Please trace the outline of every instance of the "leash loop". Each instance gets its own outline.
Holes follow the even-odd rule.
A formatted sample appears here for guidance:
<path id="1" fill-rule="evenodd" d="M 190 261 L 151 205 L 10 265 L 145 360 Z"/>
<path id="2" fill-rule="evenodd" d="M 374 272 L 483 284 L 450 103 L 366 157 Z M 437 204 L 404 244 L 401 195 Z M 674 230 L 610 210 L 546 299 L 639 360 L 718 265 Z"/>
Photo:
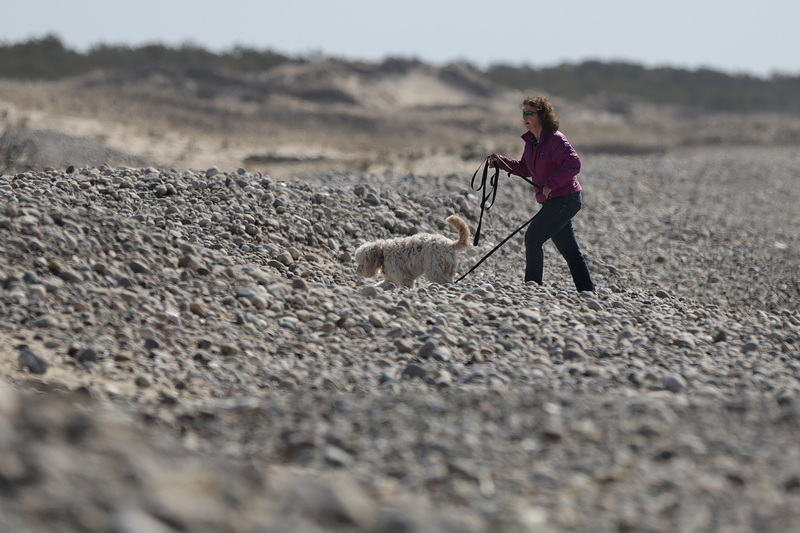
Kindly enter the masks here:
<path id="1" fill-rule="evenodd" d="M 484 211 L 488 211 L 494 204 L 497 193 L 497 187 L 499 179 L 499 166 L 495 167 L 495 171 L 491 178 L 487 183 L 490 156 L 487 156 L 484 160 L 480 186 L 476 187 L 475 182 L 479 172 L 482 170 L 480 164 L 472 176 L 471 187 L 474 191 L 482 191 L 480 207 L 481 207 L 480 215 L 473 242 L 473 246 L 477 246 L 479 241 Z M 492 200 L 487 205 L 488 199 Z"/>

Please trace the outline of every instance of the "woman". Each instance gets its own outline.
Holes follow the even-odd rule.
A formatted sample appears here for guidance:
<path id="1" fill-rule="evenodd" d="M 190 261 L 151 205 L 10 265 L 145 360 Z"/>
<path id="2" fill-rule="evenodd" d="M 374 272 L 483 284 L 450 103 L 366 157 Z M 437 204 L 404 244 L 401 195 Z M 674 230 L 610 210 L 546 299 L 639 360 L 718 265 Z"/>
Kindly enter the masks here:
<path id="1" fill-rule="evenodd" d="M 532 221 L 525 234 L 526 256 L 525 281 L 534 281 L 541 285 L 543 277 L 543 244 L 550 239 L 567 262 L 577 291 L 594 291 L 594 285 L 586 262 L 575 237 L 571 220 L 581 208 L 582 202 L 581 194 L 582 188 L 577 178 L 581 165 L 580 158 L 564 134 L 558 131 L 559 123 L 556 113 L 550 101 L 544 97 L 526 98 L 522 106 L 523 121 L 528 132 L 522 135 L 525 145 L 522 157 L 518 160 L 495 154 L 490 155 L 489 163 L 513 174 L 532 179 L 538 203 L 543 204 L 538 214 Z"/>

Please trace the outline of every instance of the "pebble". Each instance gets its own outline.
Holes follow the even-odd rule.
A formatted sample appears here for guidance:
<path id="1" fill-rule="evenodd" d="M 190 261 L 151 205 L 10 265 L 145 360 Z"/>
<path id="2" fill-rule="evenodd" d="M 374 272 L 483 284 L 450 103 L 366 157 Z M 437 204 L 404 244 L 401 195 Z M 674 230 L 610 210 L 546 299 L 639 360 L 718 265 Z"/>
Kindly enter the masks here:
<path id="1" fill-rule="evenodd" d="M 33 374 L 45 374 L 49 366 L 49 364 L 46 359 L 31 350 L 26 348 L 22 348 L 19 353 L 18 359 L 20 368 L 28 371 Z"/>
<path id="2" fill-rule="evenodd" d="M 676 393 L 683 392 L 686 388 L 686 384 L 682 377 L 675 375 L 666 375 L 661 378 L 661 382 L 665 389 L 671 392 Z"/>
<path id="3" fill-rule="evenodd" d="M 2 371 L 19 408 L 0 411 L 0 475 L 21 498 L 0 497 L 0 517 L 68 517 L 74 530 L 89 530 L 79 520 L 100 520 L 126 528 L 156 523 L 183 530 L 300 530 L 310 520 L 319 529 L 439 531 L 600 530 L 705 530 L 720 527 L 713 517 L 728 516 L 728 529 L 744 529 L 764 519 L 763 508 L 791 508 L 795 483 L 787 476 L 798 459 L 786 453 L 800 437 L 798 425 L 784 422 L 798 416 L 800 321 L 795 273 L 798 219 L 794 187 L 777 198 L 787 209 L 749 203 L 753 167 L 770 169 L 759 177 L 779 189 L 796 175 L 791 160 L 737 151 L 620 157 L 600 154 L 587 159 L 585 205 L 574 224 L 599 290 L 578 294 L 557 251 L 546 245 L 545 285 L 521 282 L 525 247 L 512 239 L 459 283 L 400 288 L 355 276 L 352 252 L 367 240 L 431 231 L 455 237 L 443 220 L 454 212 L 476 227 L 480 207 L 466 177 L 330 172 L 290 183 L 246 171 L 76 167 L 72 173 L 51 170 L 0 177 L 0 333 L 8 345 L 26 345 Z M 509 181 L 484 221 L 482 244 L 463 255 L 457 272 L 464 273 L 528 216 L 533 207 L 525 189 Z M 44 433 L 59 452 L 46 457 L 82 457 L 81 465 L 57 461 L 23 483 L 19 456 Z M 24 506 L 54 492 L 58 479 L 71 479 L 79 501 L 69 512 L 36 513 Z M 70 402 L 30 402 L 21 393 L 30 390 L 68 390 L 101 409 L 84 413 Z M 713 232 L 692 229 L 704 223 L 685 210 L 684 187 L 704 202 L 704 220 L 714 220 Z M 763 526 L 773 530 L 794 530 L 799 523 L 789 514 Z M 306 469 L 309 493 L 290 492 L 299 474 L 294 467 Z M 129 421 L 107 421 L 104 410 L 129 414 L 154 434 Z M 223 501 L 242 511 L 239 521 L 218 506 L 196 503 Z M 191 454 L 181 445 L 162 444 L 161 439 L 191 441 Z M 402 519 L 406 508 L 419 510 L 420 522 Z M 745 201 L 750 209 L 746 226 L 736 215 Z M 159 505 L 146 492 L 153 489 L 165 498 Z M 737 501 L 737 515 L 724 514 L 731 501 Z M 664 180 L 677 197 L 663 198 Z M 779 255 L 769 243 L 788 242 Z M 48 505 L 73 505 L 67 498 Z M 703 445 L 684 445 L 691 436 Z"/>

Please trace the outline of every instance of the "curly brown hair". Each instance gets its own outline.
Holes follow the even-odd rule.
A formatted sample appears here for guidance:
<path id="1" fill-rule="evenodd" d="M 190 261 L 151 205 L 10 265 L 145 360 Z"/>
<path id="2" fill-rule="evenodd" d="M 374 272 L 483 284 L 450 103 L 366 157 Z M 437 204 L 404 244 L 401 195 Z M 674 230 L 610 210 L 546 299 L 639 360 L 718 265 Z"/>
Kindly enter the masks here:
<path id="1" fill-rule="evenodd" d="M 541 124 L 543 128 L 548 129 L 554 132 L 559 130 L 559 120 L 556 112 L 552 104 L 548 98 L 539 96 L 537 97 L 529 97 L 524 100 L 522 106 L 528 106 L 534 108 L 536 111 Z"/>

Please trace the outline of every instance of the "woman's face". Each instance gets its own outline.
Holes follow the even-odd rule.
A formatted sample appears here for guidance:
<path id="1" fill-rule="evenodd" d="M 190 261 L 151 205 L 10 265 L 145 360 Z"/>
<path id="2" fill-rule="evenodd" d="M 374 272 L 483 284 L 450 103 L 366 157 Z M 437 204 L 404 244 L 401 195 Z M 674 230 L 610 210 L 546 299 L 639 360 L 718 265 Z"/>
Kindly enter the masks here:
<path id="1" fill-rule="evenodd" d="M 541 131 L 541 125 L 535 108 L 528 105 L 524 105 L 522 109 L 523 119 L 524 124 L 527 130 L 536 135 Z"/>

